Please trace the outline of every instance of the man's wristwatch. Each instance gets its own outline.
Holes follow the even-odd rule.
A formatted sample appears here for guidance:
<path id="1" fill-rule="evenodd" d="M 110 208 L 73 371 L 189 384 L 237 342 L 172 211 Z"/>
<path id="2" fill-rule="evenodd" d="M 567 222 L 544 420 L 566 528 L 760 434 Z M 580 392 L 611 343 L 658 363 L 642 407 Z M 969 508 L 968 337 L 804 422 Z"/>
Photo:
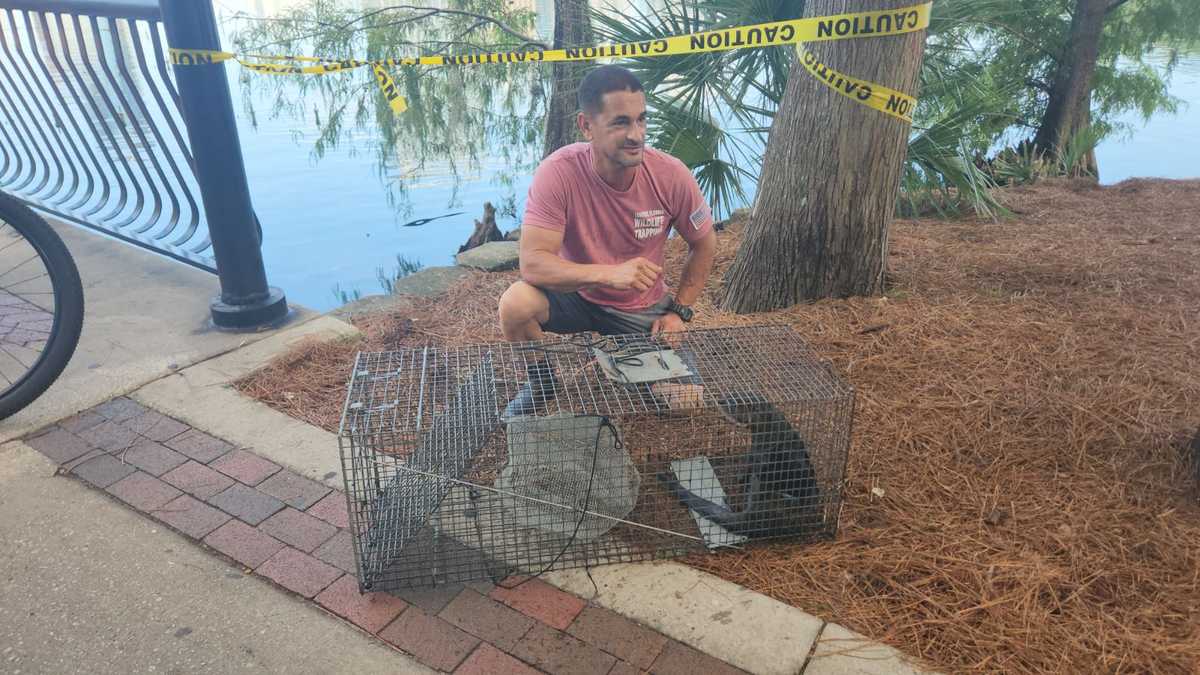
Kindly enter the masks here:
<path id="1" fill-rule="evenodd" d="M 667 311 L 677 314 L 684 322 L 689 322 L 692 320 L 694 313 L 690 306 L 679 304 L 674 297 L 671 297 L 668 304 Z"/>

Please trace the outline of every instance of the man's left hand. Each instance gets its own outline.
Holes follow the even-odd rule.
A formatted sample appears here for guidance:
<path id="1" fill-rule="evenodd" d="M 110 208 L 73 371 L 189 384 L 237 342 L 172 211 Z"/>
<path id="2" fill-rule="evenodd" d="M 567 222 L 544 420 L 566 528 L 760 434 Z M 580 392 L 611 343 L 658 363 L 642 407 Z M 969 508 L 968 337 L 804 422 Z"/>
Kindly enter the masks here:
<path id="1" fill-rule="evenodd" d="M 686 329 L 685 322 L 678 315 L 673 312 L 666 312 L 662 317 L 654 321 L 652 325 L 652 334 L 657 334 L 667 332 L 678 332 Z"/>

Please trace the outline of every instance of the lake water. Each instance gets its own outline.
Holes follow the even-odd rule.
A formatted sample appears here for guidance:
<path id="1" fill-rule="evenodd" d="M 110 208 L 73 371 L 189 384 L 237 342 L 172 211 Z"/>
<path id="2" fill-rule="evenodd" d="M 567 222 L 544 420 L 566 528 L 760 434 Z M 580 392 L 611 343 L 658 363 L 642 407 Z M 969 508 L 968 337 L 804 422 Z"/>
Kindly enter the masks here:
<path id="1" fill-rule="evenodd" d="M 1185 102 L 1176 114 L 1159 114 L 1146 121 L 1138 114 L 1129 114 L 1122 120 L 1133 127 L 1133 133 L 1107 139 L 1096 148 L 1101 183 L 1112 184 L 1133 177 L 1200 178 L 1200 164 L 1195 151 L 1200 147 L 1200 54 L 1193 53 L 1182 57 L 1171 79 L 1171 94 Z M 1167 58 L 1166 52 L 1157 52 L 1147 60 L 1162 64 Z"/>
<path id="2" fill-rule="evenodd" d="M 264 230 L 263 251 L 271 283 L 284 289 L 292 301 L 321 311 L 340 305 L 333 288 L 372 294 L 380 292 L 376 269 L 394 267 L 397 253 L 428 266 L 453 264 L 453 253 L 469 236 L 486 200 L 499 205 L 508 194 L 516 198 L 517 213 L 521 213 L 529 177 L 519 178 L 511 188 L 500 186 L 494 177 L 501 167 L 498 161 L 487 163 L 474 175 L 464 177 L 455 196 L 449 171 L 430 166 L 410 186 L 411 213 L 399 214 L 389 201 L 365 132 L 352 147 L 344 146 L 315 161 L 310 156 L 316 127 L 311 120 L 269 119 L 270 100 L 256 99 L 259 123 L 255 129 L 238 104 L 239 132 L 253 199 Z M 1125 121 L 1133 125 L 1133 133 L 1108 139 L 1096 150 L 1103 184 L 1111 184 L 1133 176 L 1183 178 L 1200 176 L 1200 166 L 1190 149 L 1200 148 L 1200 55 L 1192 55 L 1179 64 L 1172 81 L 1172 94 L 1191 104 L 1175 115 L 1159 115 L 1146 122 L 1131 114 Z M 271 13 L 273 3 L 260 0 L 218 0 L 218 16 L 240 9 L 262 16 Z M 455 212 L 466 212 L 419 227 L 401 227 L 402 222 Z M 497 218 L 502 231 L 518 226 L 513 218 Z M 230 81 L 236 86 L 236 66 L 230 66 Z"/>

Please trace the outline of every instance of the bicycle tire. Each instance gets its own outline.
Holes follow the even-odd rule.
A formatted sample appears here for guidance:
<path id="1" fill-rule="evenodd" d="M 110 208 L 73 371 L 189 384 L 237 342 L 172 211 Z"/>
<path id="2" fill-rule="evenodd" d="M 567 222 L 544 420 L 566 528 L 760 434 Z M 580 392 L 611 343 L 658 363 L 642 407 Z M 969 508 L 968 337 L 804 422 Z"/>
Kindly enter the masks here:
<path id="1" fill-rule="evenodd" d="M 84 297 L 78 269 L 64 242 L 45 220 L 23 204 L 7 194 L 0 193 L 0 222 L 8 225 L 25 239 L 40 257 L 50 279 L 55 305 L 51 330 L 45 348 L 27 372 L 0 394 L 0 421 L 22 410 L 43 394 L 59 377 L 74 354 L 81 334 L 84 315 Z"/>

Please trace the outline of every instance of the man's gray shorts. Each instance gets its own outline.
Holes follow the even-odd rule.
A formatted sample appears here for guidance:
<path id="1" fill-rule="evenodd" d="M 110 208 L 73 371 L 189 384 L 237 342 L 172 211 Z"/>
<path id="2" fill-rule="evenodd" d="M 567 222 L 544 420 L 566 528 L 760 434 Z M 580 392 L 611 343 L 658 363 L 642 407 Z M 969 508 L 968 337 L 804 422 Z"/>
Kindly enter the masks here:
<path id="1" fill-rule="evenodd" d="M 549 301 L 549 319 L 540 326 L 547 331 L 562 334 L 596 331 L 603 335 L 635 333 L 650 333 L 654 322 L 665 314 L 671 298 L 666 296 L 652 306 L 640 310 L 624 311 L 590 302 L 577 292 L 565 293 L 543 290 Z"/>

